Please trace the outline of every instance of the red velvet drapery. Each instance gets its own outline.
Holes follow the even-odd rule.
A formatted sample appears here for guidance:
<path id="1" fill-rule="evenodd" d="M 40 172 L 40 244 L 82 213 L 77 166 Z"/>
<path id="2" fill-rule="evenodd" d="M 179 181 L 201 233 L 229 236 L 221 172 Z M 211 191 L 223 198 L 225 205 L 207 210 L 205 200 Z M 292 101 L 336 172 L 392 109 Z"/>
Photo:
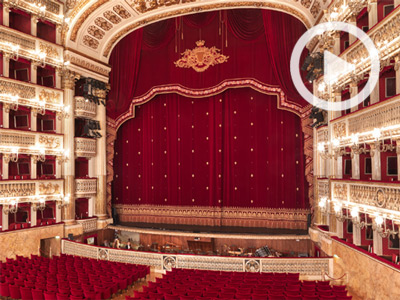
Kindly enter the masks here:
<path id="1" fill-rule="evenodd" d="M 215 86 L 227 79 L 237 79 L 252 78 L 269 85 L 275 85 L 282 88 L 290 101 L 297 107 L 305 107 L 308 103 L 299 96 L 291 80 L 289 63 L 292 50 L 297 40 L 307 30 L 300 21 L 289 15 L 274 11 L 250 9 L 242 9 L 226 11 L 205 13 L 176 18 L 153 24 L 133 32 L 120 41 L 109 58 L 112 69 L 110 76 L 111 91 L 108 96 L 107 113 L 110 118 L 116 119 L 129 109 L 132 99 L 146 93 L 154 87 L 174 84 L 184 86 L 190 89 L 203 89 Z M 174 66 L 174 61 L 178 60 L 185 49 L 194 49 L 198 40 L 204 40 L 207 47 L 217 46 L 223 54 L 229 56 L 228 62 L 214 66 L 203 72 L 195 72 L 192 68 L 184 69 Z"/>
<path id="2" fill-rule="evenodd" d="M 303 158 L 302 131 L 299 117 L 290 112 L 277 109 L 277 96 L 261 94 L 248 88 L 228 90 L 221 94 L 203 99 L 192 99 L 175 94 L 161 95 L 137 109 L 135 118 L 124 123 L 119 130 L 115 146 L 115 174 L 113 195 L 116 204 L 147 204 L 158 205 L 236 207 L 306 208 Z"/>
<path id="3" fill-rule="evenodd" d="M 113 200 L 123 216 L 135 216 L 124 220 L 169 221 L 150 217 L 159 214 L 177 218 L 180 212 L 172 211 L 175 207 L 209 207 L 213 210 L 195 215 L 191 218 L 224 218 L 224 214 L 238 219 L 245 216 L 226 212 L 235 206 L 241 214 L 243 209 L 257 209 L 249 219 L 265 218 L 280 224 L 232 222 L 227 225 L 305 228 L 308 186 L 304 176 L 304 125 L 299 116 L 304 117 L 307 104 L 296 92 L 289 73 L 289 61 L 293 46 L 305 29 L 301 22 L 281 12 L 253 10 L 248 9 L 206 13 L 168 20 L 148 26 L 125 37 L 115 48 L 109 61 L 113 68 L 110 79 L 111 87 L 107 103 L 107 115 L 116 128 L 132 115 L 132 102 L 137 105 L 150 99 L 142 96 L 154 90 L 166 90 L 149 102 L 134 109 L 135 118 L 126 122 L 119 128 L 115 146 Z M 207 47 L 215 46 L 229 57 L 228 62 L 211 67 L 203 72 L 197 72 L 190 68 L 184 69 L 176 67 L 173 62 L 179 59 L 184 49 L 193 49 L 197 40 L 204 40 Z M 192 99 L 178 95 L 180 86 L 184 90 L 201 91 L 220 85 L 223 81 L 252 79 L 281 89 L 282 93 L 268 95 L 246 88 L 228 90 L 199 99 Z M 293 112 L 277 109 L 278 96 L 290 104 L 285 109 Z M 281 226 L 286 222 L 294 222 L 289 226 Z M 199 221 L 194 224 L 215 224 Z M 262 209 L 273 209 L 271 214 Z M 162 207 L 161 213 L 153 210 Z M 184 222 L 191 224 L 190 218 Z"/>

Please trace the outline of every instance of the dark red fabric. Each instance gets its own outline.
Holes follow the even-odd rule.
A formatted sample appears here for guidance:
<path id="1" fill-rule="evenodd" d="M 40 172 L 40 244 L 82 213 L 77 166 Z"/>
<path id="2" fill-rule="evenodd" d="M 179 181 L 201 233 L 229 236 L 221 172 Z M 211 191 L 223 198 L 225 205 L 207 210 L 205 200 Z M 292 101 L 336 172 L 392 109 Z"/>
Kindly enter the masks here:
<path id="1" fill-rule="evenodd" d="M 110 76 L 111 91 L 108 96 L 107 115 L 114 119 L 126 112 L 129 108 L 133 98 L 143 95 L 156 86 L 179 85 L 192 89 L 203 89 L 215 86 L 225 80 L 234 79 L 255 79 L 268 85 L 280 86 L 287 95 L 289 100 L 303 106 L 309 104 L 299 96 L 292 82 L 289 65 L 292 50 L 297 40 L 306 29 L 300 21 L 287 14 L 275 11 L 264 11 L 253 9 L 241 9 L 228 11 L 204 13 L 169 20 L 147 26 L 130 34 L 120 41 L 114 49 L 110 58 L 112 69 Z M 194 49 L 198 40 L 204 40 L 206 47 L 215 47 L 221 50 L 221 53 L 229 57 L 227 62 L 213 66 L 203 72 L 197 72 L 190 68 L 178 68 L 174 64 L 186 49 Z"/>
<path id="2" fill-rule="evenodd" d="M 76 218 L 79 219 L 83 219 L 88 217 L 88 199 L 86 198 L 78 198 L 76 199 L 75 200 L 75 210 Z"/>
<path id="3" fill-rule="evenodd" d="M 137 108 L 135 118 L 127 121 L 119 128 L 115 146 L 113 196 L 115 204 L 146 204 L 161 205 L 235 207 L 306 208 L 303 159 L 303 137 L 299 117 L 291 112 L 277 109 L 277 97 L 259 93 L 249 88 L 227 90 L 221 94 L 207 98 L 191 99 L 175 94 L 160 95 L 151 101 Z"/>

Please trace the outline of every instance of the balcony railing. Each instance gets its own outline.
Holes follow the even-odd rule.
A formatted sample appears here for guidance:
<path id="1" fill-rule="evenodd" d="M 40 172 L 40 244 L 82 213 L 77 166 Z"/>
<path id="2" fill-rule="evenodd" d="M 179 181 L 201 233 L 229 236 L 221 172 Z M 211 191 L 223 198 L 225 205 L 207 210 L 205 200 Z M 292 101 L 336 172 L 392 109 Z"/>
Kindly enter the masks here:
<path id="1" fill-rule="evenodd" d="M 97 156 L 96 155 L 97 145 L 97 141 L 96 139 L 77 137 L 75 137 L 75 155 L 78 157 L 85 157 L 89 158 Z"/>
<path id="2" fill-rule="evenodd" d="M 7 105 L 21 105 L 28 106 L 34 108 L 42 108 L 58 112 L 63 112 L 63 92 L 62 90 L 45 87 L 12 79 L 3 77 L 0 77 L 0 101 L 5 103 Z M 14 100 L 12 96 L 17 96 L 19 100 Z"/>
<path id="3" fill-rule="evenodd" d="M 46 200 L 61 200 L 63 194 L 64 188 L 64 181 L 61 179 L 57 179 L 53 180 L 8 180 L 0 181 L 0 204 L 9 205 L 11 200 L 18 200 L 18 203 L 29 202 L 37 202 L 40 198 L 44 198 Z"/>
<path id="4" fill-rule="evenodd" d="M 97 179 L 95 178 L 86 178 L 84 179 L 75 179 L 75 195 L 79 197 L 90 197 L 97 194 Z"/>
<path id="5" fill-rule="evenodd" d="M 25 58 L 29 60 L 40 62 L 45 62 L 47 64 L 56 67 L 61 67 L 63 64 L 63 47 L 59 45 L 40 39 L 5 26 L 0 26 L 0 51 L 10 54 L 12 56 L 17 56 Z M 39 55 L 40 52 L 46 54 L 44 61 L 42 59 Z M 19 49 L 15 50 L 18 45 Z"/>
<path id="6" fill-rule="evenodd" d="M 336 119 L 331 122 L 333 138 L 339 140 L 341 146 L 346 146 L 351 144 L 351 136 L 357 134 L 359 143 L 374 141 L 373 132 L 375 129 L 379 129 L 381 138 L 389 138 L 400 134 L 400 94 L 394 97 L 366 108 L 355 112 L 343 117 Z"/>
<path id="7" fill-rule="evenodd" d="M 400 213 L 400 187 L 399 183 L 388 183 L 353 180 L 340 180 L 331 180 L 331 191 L 332 199 L 346 204 L 352 206 L 356 206 L 362 209 L 366 212 L 380 212 L 384 214 Z"/>
<path id="8" fill-rule="evenodd" d="M 329 198 L 329 180 L 325 178 L 323 179 L 316 179 L 318 180 L 317 183 L 318 194 L 319 198 L 324 197 Z"/>
<path id="9" fill-rule="evenodd" d="M 0 129 L 0 151 L 4 154 L 27 154 L 36 155 L 40 154 L 60 156 L 64 154 L 63 147 L 63 136 L 58 134 L 54 134 L 38 132 L 34 132 L 22 130 L 8 129 Z"/>
<path id="10" fill-rule="evenodd" d="M 82 224 L 83 229 L 83 233 L 90 232 L 96 230 L 97 230 L 97 218 L 89 218 L 91 219 L 87 219 L 77 220 L 77 223 Z"/>
<path id="11" fill-rule="evenodd" d="M 75 116 L 77 117 L 90 118 L 95 118 L 96 116 L 97 110 L 97 106 L 94 102 L 86 101 L 84 97 L 79 96 L 75 96 Z"/>
<path id="12" fill-rule="evenodd" d="M 18 0 L 20 1 L 12 0 L 4 0 L 2 5 L 9 7 L 17 7 L 28 12 L 32 14 L 39 15 L 41 16 L 41 18 L 52 22 L 60 25 L 63 21 L 64 5 L 61 1 L 41 0 Z M 39 6 L 45 6 L 45 11 L 44 13 L 40 10 Z"/>
<path id="13" fill-rule="evenodd" d="M 328 127 L 326 126 L 324 126 L 317 129 L 317 143 L 324 143 L 328 142 Z"/>

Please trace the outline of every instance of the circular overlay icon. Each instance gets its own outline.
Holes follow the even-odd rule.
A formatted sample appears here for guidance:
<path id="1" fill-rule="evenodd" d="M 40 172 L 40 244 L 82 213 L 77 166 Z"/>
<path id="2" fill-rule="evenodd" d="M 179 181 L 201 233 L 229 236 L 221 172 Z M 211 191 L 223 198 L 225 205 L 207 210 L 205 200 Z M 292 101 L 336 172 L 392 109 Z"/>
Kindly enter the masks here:
<path id="1" fill-rule="evenodd" d="M 302 97 L 311 104 L 324 110 L 337 111 L 347 110 L 357 105 L 367 98 L 377 83 L 379 76 L 380 68 L 379 53 L 374 44 L 367 34 L 357 27 L 353 25 L 343 22 L 327 22 L 315 26 L 303 34 L 296 44 L 291 57 L 290 65 L 290 69 L 293 82 L 296 88 Z M 319 98 L 315 96 L 308 90 L 304 84 L 300 74 L 300 58 L 303 50 L 308 42 L 316 36 L 321 34 L 326 31 L 343 31 L 348 33 L 357 37 L 367 50 L 371 64 L 371 68 L 369 78 L 365 86 L 361 92 L 346 101 L 338 102 L 329 102 L 324 99 Z M 356 67 L 328 51 L 324 51 L 324 82 L 329 85 L 339 77 L 347 73 L 354 72 Z"/>

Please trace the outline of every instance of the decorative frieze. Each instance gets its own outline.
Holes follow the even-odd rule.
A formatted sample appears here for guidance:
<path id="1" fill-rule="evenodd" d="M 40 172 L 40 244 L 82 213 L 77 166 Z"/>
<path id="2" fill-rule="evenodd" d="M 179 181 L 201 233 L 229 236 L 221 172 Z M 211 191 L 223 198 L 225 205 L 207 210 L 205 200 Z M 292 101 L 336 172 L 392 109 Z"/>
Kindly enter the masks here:
<path id="1" fill-rule="evenodd" d="M 45 63 L 51 65 L 55 67 L 61 67 L 63 64 L 63 47 L 59 45 L 53 43 L 38 39 L 30 35 L 5 26 L 0 26 L 0 39 L 3 43 L 0 43 L 0 51 L 11 55 L 14 57 L 22 57 L 34 61 L 41 61 L 41 56 L 40 58 L 39 53 L 45 53 Z"/>
<path id="2" fill-rule="evenodd" d="M 324 197 L 329 198 L 329 180 L 327 179 L 318 179 L 318 186 L 317 184 L 318 190 L 318 194 L 319 198 L 320 198 Z"/>
<path id="3" fill-rule="evenodd" d="M 89 158 L 94 157 L 96 156 L 97 148 L 97 140 L 92 138 L 87 138 L 75 137 L 75 156 L 78 157 L 85 157 Z"/>
<path id="4" fill-rule="evenodd" d="M 76 96 L 75 99 L 75 116 L 77 117 L 90 118 L 95 118 L 97 113 L 97 107 L 96 103 L 86 100 L 84 97 L 80 96 Z"/>
<path id="5" fill-rule="evenodd" d="M 12 79 L 4 77 L 0 77 L 0 101 L 5 103 L 22 105 L 37 108 L 43 108 L 49 110 L 56 111 L 60 112 L 63 111 L 63 92 L 60 90 L 41 86 L 33 84 L 27 83 Z M 12 98 L 15 96 L 16 100 Z"/>
<path id="6" fill-rule="evenodd" d="M 219 271 L 246 272 L 252 272 L 299 273 L 302 275 L 318 278 L 324 273 L 332 275 L 333 270 L 331 262 L 332 258 L 292 258 L 288 259 L 282 258 L 260 258 L 232 257 L 176 254 L 154 253 L 113 249 L 87 245 L 66 240 L 62 240 L 62 253 L 81 256 L 95 259 L 99 259 L 125 263 L 147 265 L 153 267 L 157 270 L 171 270 L 172 268 L 193 269 Z"/>
<path id="7" fill-rule="evenodd" d="M 31 154 L 35 155 L 39 154 L 43 149 L 46 155 L 58 155 L 58 156 L 63 154 L 63 137 L 62 135 L 46 133 L 46 135 L 40 132 L 35 132 L 25 131 L 10 129 L 6 129 L 2 128 L 4 129 L 0 129 L 0 152 L 7 153 L 11 152 L 11 149 L 18 149 L 17 153 L 27 154 Z"/>
<path id="8" fill-rule="evenodd" d="M 81 197 L 89 197 L 97 194 L 97 179 L 95 178 L 87 178 L 83 179 L 75 179 L 75 195 Z"/>
<path id="9" fill-rule="evenodd" d="M 17 198 L 19 203 L 28 202 L 37 202 L 39 198 L 45 198 L 45 200 L 59 200 L 63 192 L 64 181 L 60 179 L 54 180 L 14 180 L 0 181 L 0 204 L 9 204 L 11 200 L 16 200 Z"/>
<path id="10" fill-rule="evenodd" d="M 3 0 L 3 5 L 9 7 L 13 7 L 17 6 L 18 8 L 28 12 L 34 15 L 40 14 L 41 18 L 52 22 L 60 25 L 63 21 L 64 6 L 63 2 L 59 1 L 43 0 Z M 43 13 L 39 7 L 45 7 L 45 11 Z"/>
<path id="11" fill-rule="evenodd" d="M 320 143 L 324 143 L 328 142 L 328 127 L 324 126 L 317 129 L 317 144 Z"/>

